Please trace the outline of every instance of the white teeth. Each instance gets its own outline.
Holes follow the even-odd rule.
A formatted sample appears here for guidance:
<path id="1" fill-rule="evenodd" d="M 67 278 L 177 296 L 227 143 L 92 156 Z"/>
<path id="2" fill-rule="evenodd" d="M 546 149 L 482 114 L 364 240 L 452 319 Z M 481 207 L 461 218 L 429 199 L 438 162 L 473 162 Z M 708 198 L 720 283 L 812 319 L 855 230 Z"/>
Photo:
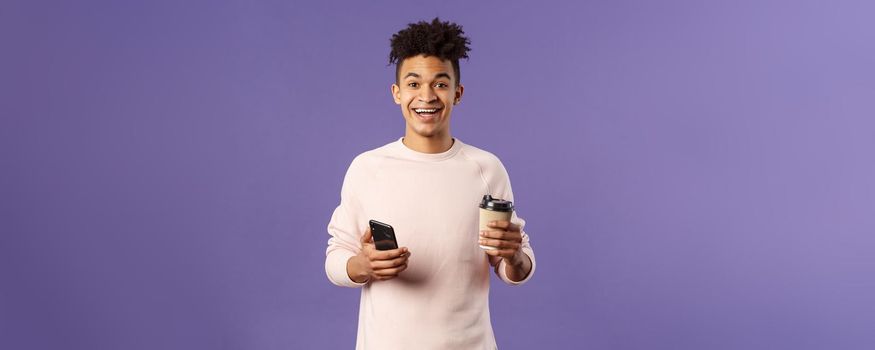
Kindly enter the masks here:
<path id="1" fill-rule="evenodd" d="M 413 110 L 417 113 L 433 113 L 437 111 L 437 109 L 415 109 Z"/>

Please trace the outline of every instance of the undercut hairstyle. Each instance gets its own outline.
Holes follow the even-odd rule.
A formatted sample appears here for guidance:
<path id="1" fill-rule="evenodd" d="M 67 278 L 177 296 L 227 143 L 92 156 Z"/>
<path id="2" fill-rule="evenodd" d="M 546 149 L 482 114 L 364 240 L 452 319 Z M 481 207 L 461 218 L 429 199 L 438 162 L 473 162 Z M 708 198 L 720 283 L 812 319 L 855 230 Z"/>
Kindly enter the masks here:
<path id="1" fill-rule="evenodd" d="M 405 59 L 420 55 L 433 56 L 443 60 L 450 60 L 455 74 L 456 85 L 460 84 L 460 75 L 459 60 L 463 58 L 468 59 L 468 55 L 470 40 L 465 36 L 462 27 L 457 24 L 449 22 L 442 22 L 436 17 L 430 22 L 423 21 L 408 24 L 408 27 L 394 34 L 390 40 L 391 51 L 389 57 L 389 64 L 396 64 L 396 84 L 400 84 L 400 66 Z"/>

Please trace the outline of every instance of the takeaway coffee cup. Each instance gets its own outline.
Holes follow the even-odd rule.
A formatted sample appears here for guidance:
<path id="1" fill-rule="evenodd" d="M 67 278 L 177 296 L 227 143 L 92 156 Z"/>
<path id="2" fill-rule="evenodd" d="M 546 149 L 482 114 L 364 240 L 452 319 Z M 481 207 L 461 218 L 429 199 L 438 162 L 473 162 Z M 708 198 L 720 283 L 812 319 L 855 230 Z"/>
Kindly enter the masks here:
<path id="1" fill-rule="evenodd" d="M 513 203 L 510 201 L 500 199 L 496 199 L 487 194 L 483 196 L 483 198 L 479 206 L 480 210 L 479 230 L 482 231 L 492 229 L 487 226 L 489 222 L 497 220 L 510 220 L 513 212 Z M 495 247 L 479 245 L 481 249 L 492 250 L 496 249 Z"/>

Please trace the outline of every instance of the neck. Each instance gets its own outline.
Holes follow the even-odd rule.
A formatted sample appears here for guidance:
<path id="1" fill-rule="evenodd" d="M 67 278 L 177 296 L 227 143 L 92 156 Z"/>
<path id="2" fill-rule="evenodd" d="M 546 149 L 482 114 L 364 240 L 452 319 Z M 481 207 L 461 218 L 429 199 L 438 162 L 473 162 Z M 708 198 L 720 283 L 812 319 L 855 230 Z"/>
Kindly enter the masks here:
<path id="1" fill-rule="evenodd" d="M 452 146 L 454 142 L 453 138 L 451 137 L 449 133 L 444 133 L 441 135 L 437 135 L 430 137 L 423 137 L 423 136 L 408 132 L 402 140 L 402 143 L 407 147 L 412 150 L 423 153 L 442 153 L 448 151 Z"/>

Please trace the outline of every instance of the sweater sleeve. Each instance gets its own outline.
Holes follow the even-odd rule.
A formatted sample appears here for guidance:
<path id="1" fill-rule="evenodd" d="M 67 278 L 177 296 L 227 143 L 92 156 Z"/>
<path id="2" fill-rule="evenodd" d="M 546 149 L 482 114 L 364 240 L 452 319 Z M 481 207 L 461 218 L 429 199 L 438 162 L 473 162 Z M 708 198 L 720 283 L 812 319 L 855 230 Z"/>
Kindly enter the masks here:
<path id="1" fill-rule="evenodd" d="M 528 234 L 524 231 L 525 221 L 524 219 L 518 217 L 514 211 L 511 222 L 519 226 L 522 234 L 522 242 L 521 251 L 528 256 L 531 261 L 531 269 L 526 277 L 520 281 L 514 281 L 508 278 L 506 271 L 506 263 L 502 258 L 497 268 L 498 275 L 502 281 L 511 285 L 519 285 L 528 281 L 534 274 L 536 267 L 536 262 L 533 250 L 530 244 Z"/>
<path id="2" fill-rule="evenodd" d="M 519 226 L 522 234 L 522 243 L 521 248 L 522 252 L 528 256 L 531 261 L 531 269 L 526 277 L 520 281 L 512 281 L 506 274 L 506 265 L 503 258 L 496 268 L 497 274 L 501 280 L 510 285 L 519 285 L 524 283 L 531 279 L 534 274 L 536 267 L 536 261 L 529 237 L 525 230 L 525 220 L 518 216 L 516 209 L 512 215 L 511 222 Z M 494 196 L 512 201 L 515 207 L 519 207 L 514 198 L 509 176 L 503 164 L 495 157 L 495 162 L 490 170 L 495 173 L 490 176 L 494 184 L 490 186 L 493 190 Z"/>
<path id="3" fill-rule="evenodd" d="M 342 186 L 340 203 L 334 211 L 327 228 L 330 235 L 326 252 L 325 268 L 329 280 L 336 285 L 346 287 L 361 287 L 367 283 L 357 283 L 350 278 L 347 271 L 347 263 L 350 258 L 358 254 L 361 250 L 360 239 L 364 233 L 362 228 L 358 227 L 359 221 L 356 219 L 360 216 L 361 208 L 356 197 L 356 173 L 357 163 L 354 159 L 347 172 Z"/>

